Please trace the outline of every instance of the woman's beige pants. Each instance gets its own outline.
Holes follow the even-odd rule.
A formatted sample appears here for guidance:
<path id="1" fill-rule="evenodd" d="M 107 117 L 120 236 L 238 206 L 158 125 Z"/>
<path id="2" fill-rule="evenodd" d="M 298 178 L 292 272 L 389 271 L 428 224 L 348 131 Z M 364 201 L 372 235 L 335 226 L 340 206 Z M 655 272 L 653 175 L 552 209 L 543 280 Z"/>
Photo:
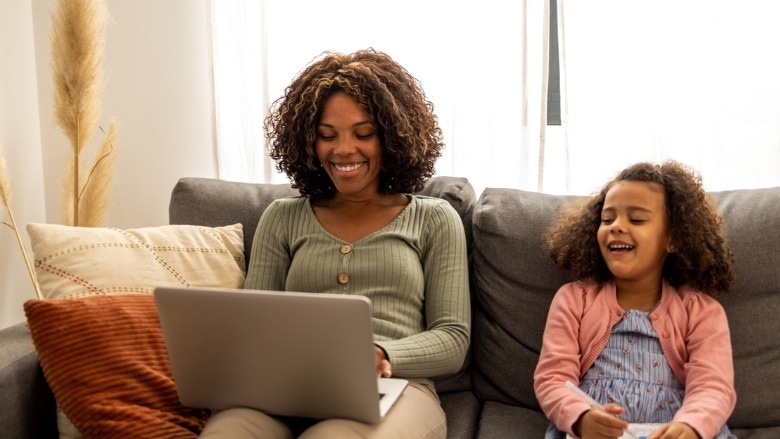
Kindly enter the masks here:
<path id="1" fill-rule="evenodd" d="M 356 421 L 341 419 L 332 419 L 312 423 L 297 437 L 304 438 L 390 438 L 394 439 L 407 438 L 411 439 L 424 438 L 446 438 L 446 419 L 437 395 L 430 386 L 410 382 L 403 394 L 382 420 L 375 424 L 367 424 Z M 252 409 L 236 408 L 215 413 L 208 421 L 200 437 L 206 439 L 295 438 L 300 423 L 283 418 L 276 418 Z"/>

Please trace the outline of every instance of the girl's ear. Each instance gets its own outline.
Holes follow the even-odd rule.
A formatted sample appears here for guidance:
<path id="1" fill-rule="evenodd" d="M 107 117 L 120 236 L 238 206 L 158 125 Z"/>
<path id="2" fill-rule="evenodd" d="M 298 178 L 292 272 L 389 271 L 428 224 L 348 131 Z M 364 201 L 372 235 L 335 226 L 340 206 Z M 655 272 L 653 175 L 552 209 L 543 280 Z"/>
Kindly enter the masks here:
<path id="1" fill-rule="evenodd" d="M 666 233 L 665 231 L 667 243 L 665 248 L 668 254 L 671 254 L 676 252 L 676 246 L 673 241 L 674 241 L 674 239 L 672 231 L 669 224 L 668 220 L 667 218 L 666 228 L 667 226 Z"/>

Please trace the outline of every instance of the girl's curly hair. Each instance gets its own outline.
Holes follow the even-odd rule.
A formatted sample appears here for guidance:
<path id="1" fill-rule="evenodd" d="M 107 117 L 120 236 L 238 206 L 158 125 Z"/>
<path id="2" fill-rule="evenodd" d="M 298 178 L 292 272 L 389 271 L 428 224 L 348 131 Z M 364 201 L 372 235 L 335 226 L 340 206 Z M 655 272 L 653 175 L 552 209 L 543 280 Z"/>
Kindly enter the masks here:
<path id="1" fill-rule="evenodd" d="M 336 190 L 320 164 L 315 151 L 316 131 L 325 100 L 337 91 L 345 92 L 354 98 L 367 110 L 377 128 L 382 148 L 382 168 L 380 172 L 380 191 L 384 193 L 412 193 L 421 190 L 426 182 L 435 172 L 434 163 L 440 157 L 443 146 L 442 134 L 431 102 L 427 99 L 419 81 L 387 54 L 369 48 L 350 54 L 326 52 L 301 71 L 286 89 L 284 95 L 274 102 L 264 124 L 270 157 L 276 161 L 278 170 L 289 177 L 293 186 L 304 195 L 314 198 L 331 198 Z"/>
<path id="2" fill-rule="evenodd" d="M 702 187 L 701 177 L 692 170 L 675 161 L 667 161 L 659 165 L 648 163 L 639 163 L 625 169 L 580 208 L 564 212 L 548 231 L 545 237 L 547 252 L 558 265 L 570 271 L 573 277 L 578 280 L 589 279 L 602 282 L 613 278 L 602 256 L 597 239 L 597 231 L 600 225 L 602 209 L 607 192 L 617 181 L 630 181 L 656 183 L 663 188 L 666 210 L 674 253 L 667 255 L 662 275 L 673 286 L 689 285 L 693 288 L 715 297 L 721 292 L 727 292 L 734 277 L 732 254 L 725 242 L 721 218 L 714 204 Z"/>

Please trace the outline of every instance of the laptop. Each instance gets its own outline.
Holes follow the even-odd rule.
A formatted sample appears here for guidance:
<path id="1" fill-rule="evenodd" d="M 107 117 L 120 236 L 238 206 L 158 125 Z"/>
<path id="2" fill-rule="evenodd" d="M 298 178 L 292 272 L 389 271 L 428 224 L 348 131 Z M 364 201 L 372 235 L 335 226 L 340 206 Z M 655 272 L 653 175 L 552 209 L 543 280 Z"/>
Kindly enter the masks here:
<path id="1" fill-rule="evenodd" d="M 205 288 L 158 287 L 153 292 L 180 402 L 186 406 L 219 410 L 237 407 L 249 407 L 274 415 L 303 417 L 320 419 L 343 418 L 369 423 L 378 422 L 390 409 L 408 384 L 408 380 L 393 378 L 377 378 L 374 357 L 370 300 L 363 296 Z"/>

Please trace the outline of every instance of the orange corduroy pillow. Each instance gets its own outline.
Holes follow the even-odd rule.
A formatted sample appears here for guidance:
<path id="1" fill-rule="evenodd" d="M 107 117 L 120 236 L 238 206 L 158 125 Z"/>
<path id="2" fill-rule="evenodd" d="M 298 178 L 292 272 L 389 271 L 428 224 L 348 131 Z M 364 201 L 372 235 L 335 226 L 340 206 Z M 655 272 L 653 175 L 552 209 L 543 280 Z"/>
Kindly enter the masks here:
<path id="1" fill-rule="evenodd" d="M 85 437 L 184 438 L 197 436 L 205 424 L 208 414 L 206 410 L 184 407 L 179 402 L 156 309 L 152 295 L 119 295 L 57 300 L 28 300 L 24 306 L 28 323 L 45 377 L 63 411 Z"/>

